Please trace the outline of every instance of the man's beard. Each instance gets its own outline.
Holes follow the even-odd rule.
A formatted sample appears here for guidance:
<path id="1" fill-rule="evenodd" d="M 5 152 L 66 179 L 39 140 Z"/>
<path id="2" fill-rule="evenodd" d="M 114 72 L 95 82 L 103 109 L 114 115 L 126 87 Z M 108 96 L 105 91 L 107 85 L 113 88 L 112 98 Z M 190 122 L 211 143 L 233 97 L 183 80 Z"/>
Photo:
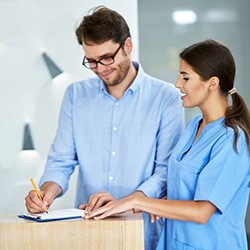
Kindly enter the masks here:
<path id="1" fill-rule="evenodd" d="M 104 83 L 108 86 L 116 86 L 120 84 L 124 80 L 127 75 L 130 68 L 130 62 L 131 61 L 127 60 L 118 65 L 116 70 L 115 70 L 118 74 L 112 82 L 106 81 L 104 80 L 106 79 L 102 79 Z"/>

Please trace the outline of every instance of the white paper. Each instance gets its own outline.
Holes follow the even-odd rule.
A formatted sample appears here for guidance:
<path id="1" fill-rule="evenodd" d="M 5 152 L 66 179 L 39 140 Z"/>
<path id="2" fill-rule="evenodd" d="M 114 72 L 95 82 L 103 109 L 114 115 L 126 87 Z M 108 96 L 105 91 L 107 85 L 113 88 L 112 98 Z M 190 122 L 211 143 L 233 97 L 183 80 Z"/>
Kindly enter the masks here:
<path id="1" fill-rule="evenodd" d="M 85 213 L 85 211 L 80 209 L 72 208 L 68 209 L 52 210 L 47 211 L 49 212 L 48 213 L 44 212 L 45 213 L 38 213 L 32 214 L 34 213 L 29 213 L 23 214 L 24 216 L 32 218 L 44 220 L 57 219 L 70 218 L 75 217 L 79 217 L 77 216 L 83 217 Z"/>

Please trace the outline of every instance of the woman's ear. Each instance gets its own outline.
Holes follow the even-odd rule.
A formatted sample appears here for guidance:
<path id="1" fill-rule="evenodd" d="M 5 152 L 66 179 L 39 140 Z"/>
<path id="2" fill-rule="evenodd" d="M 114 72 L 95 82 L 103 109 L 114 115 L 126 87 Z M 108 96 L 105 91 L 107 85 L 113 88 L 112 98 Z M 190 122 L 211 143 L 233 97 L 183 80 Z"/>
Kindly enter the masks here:
<path id="1" fill-rule="evenodd" d="M 219 87 L 219 82 L 220 82 L 218 77 L 214 76 L 210 78 L 209 81 L 209 85 L 208 89 L 209 91 L 213 91 Z"/>

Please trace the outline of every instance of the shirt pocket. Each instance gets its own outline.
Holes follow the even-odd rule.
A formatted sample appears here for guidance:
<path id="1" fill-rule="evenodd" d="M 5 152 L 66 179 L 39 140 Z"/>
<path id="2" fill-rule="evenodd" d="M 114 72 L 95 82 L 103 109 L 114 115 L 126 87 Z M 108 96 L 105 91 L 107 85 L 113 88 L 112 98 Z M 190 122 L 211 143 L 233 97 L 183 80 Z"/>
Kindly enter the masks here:
<path id="1" fill-rule="evenodd" d="M 171 157 L 170 164 L 169 163 L 168 182 L 168 195 L 169 199 L 191 200 L 193 200 L 197 183 L 201 169 L 194 166 L 193 165 L 178 161 L 175 158 Z"/>

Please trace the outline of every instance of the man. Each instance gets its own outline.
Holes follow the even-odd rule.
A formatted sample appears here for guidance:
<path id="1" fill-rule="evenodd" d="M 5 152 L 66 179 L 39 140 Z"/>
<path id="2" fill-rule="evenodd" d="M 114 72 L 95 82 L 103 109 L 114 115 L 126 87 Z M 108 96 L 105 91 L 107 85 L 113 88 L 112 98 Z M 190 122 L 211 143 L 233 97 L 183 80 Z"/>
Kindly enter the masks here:
<path id="1" fill-rule="evenodd" d="M 38 199 L 35 191 L 30 191 L 26 198 L 26 206 L 29 212 L 42 212 L 46 207 L 50 206 L 55 198 L 65 193 L 68 187 L 68 181 L 76 166 L 79 165 L 79 173 L 77 187 L 76 206 L 91 211 L 115 199 L 130 195 L 144 195 L 158 198 L 163 196 L 166 188 L 166 173 L 167 161 L 173 147 L 177 141 L 182 130 L 183 118 L 181 103 L 178 92 L 172 85 L 154 78 L 146 74 L 138 63 L 132 61 L 131 56 L 133 46 L 128 25 L 122 16 L 116 12 L 104 7 L 97 7 L 92 14 L 85 16 L 76 31 L 77 38 L 84 51 L 83 65 L 93 71 L 98 76 L 87 80 L 77 82 L 69 86 L 65 94 L 60 114 L 58 130 L 50 150 L 45 170 L 40 182 L 42 201 Z M 152 224 L 148 215 L 145 213 L 145 249 L 155 249 L 161 228 L 160 221 Z"/>

